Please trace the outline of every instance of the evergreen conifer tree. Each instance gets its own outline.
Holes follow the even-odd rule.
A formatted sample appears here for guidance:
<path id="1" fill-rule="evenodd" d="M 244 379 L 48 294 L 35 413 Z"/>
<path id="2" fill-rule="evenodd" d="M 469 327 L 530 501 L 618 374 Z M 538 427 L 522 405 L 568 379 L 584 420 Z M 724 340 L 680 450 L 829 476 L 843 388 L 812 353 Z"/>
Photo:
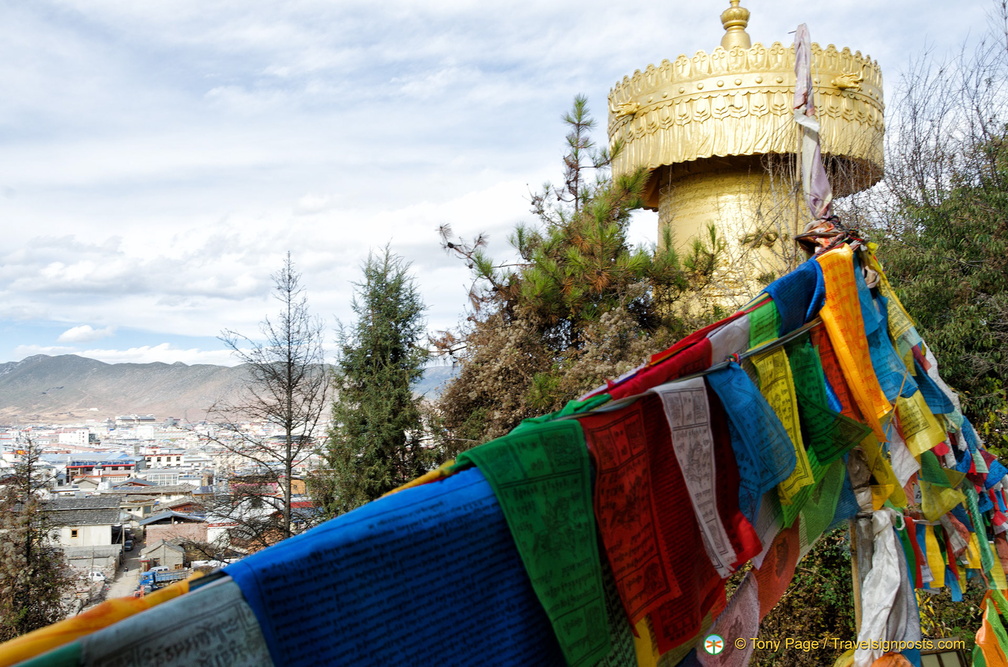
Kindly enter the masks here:
<path id="1" fill-rule="evenodd" d="M 640 207 L 647 175 L 644 169 L 613 178 L 609 169 L 612 153 L 596 148 L 589 134 L 594 124 L 584 97 L 579 96 L 563 119 L 568 129 L 562 186 L 547 184 L 530 199 L 536 223 L 517 225 L 510 241 L 519 257 L 513 262 L 498 265 L 486 252 L 483 235 L 471 241 L 452 238 L 450 228 L 441 227 L 444 248 L 465 260 L 475 279 L 469 297 L 474 309 L 463 332 L 445 332 L 436 343 L 441 351 L 461 361 L 461 372 L 442 394 L 438 407 L 440 444 L 447 456 L 510 431 L 523 419 L 554 411 L 586 390 L 637 365 L 650 354 L 719 315 L 677 306 L 709 280 L 724 242 L 712 231 L 681 258 L 668 237 L 659 247 L 634 247 L 627 238 L 632 211 Z"/>
<path id="2" fill-rule="evenodd" d="M 357 284 L 352 306 L 358 320 L 349 328 L 341 327 L 335 398 L 322 469 L 312 478 L 312 490 L 330 516 L 339 515 L 374 499 L 425 472 L 431 464 L 431 453 L 422 443 L 423 425 L 419 398 L 413 395 L 412 387 L 421 377 L 429 353 L 423 344 L 425 335 L 424 305 L 407 263 L 386 248 L 381 254 L 371 254 L 363 267 L 363 280 Z"/>
<path id="3" fill-rule="evenodd" d="M 15 463 L 13 473 L 3 479 L 3 489 L 0 493 L 0 555 L 0 643 L 63 619 L 68 607 L 64 597 L 73 595 L 73 583 L 61 550 L 50 538 L 55 528 L 46 512 L 41 495 L 46 483 L 38 467 L 40 448 L 29 441 L 23 447 L 23 456 Z"/>

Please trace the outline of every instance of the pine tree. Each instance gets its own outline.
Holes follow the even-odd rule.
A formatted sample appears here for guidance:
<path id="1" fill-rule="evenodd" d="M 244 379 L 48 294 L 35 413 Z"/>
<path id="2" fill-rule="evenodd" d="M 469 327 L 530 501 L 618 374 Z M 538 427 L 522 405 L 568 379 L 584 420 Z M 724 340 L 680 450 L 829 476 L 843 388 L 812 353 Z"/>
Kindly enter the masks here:
<path id="1" fill-rule="evenodd" d="M 518 225 L 510 239 L 519 259 L 501 266 L 486 254 L 483 235 L 470 242 L 453 238 L 447 226 L 441 229 L 444 248 L 462 258 L 475 275 L 470 297 L 473 308 L 466 331 L 445 333 L 437 342 L 439 349 L 462 363 L 462 371 L 441 396 L 439 403 L 441 445 L 447 455 L 508 432 L 523 419 L 560 409 L 566 402 L 610 377 L 615 377 L 716 315 L 672 307 L 710 278 L 721 241 L 714 234 L 681 259 L 669 239 L 660 247 L 632 247 L 627 238 L 631 212 L 640 207 L 646 176 L 644 169 L 613 179 L 610 172 L 611 152 L 596 149 L 589 135 L 594 124 L 584 98 L 579 96 L 563 119 L 568 128 L 562 187 L 546 184 L 531 200 L 535 223 Z"/>
<path id="2" fill-rule="evenodd" d="M 62 552 L 50 538 L 55 528 L 45 510 L 41 494 L 47 483 L 38 467 L 41 448 L 29 441 L 24 446 L 22 458 L 15 463 L 13 473 L 3 479 L 4 488 L 0 497 L 0 585 L 0 643 L 62 619 L 68 613 L 64 595 L 73 596 L 73 582 Z"/>
<path id="3" fill-rule="evenodd" d="M 419 398 L 413 395 L 412 388 L 421 377 L 428 353 L 422 343 L 425 335 L 424 306 L 407 264 L 386 247 L 381 255 L 371 254 L 363 267 L 363 280 L 357 283 L 352 307 L 358 321 L 348 328 L 341 327 L 335 398 L 323 466 L 310 480 L 313 491 L 331 517 L 347 512 L 424 473 L 431 465 L 431 452 L 421 443 L 424 429 Z"/>

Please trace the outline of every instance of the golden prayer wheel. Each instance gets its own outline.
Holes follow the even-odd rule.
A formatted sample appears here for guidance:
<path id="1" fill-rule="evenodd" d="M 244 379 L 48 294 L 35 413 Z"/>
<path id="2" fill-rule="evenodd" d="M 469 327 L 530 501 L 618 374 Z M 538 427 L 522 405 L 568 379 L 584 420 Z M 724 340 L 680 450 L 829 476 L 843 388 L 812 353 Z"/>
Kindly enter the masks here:
<path id="1" fill-rule="evenodd" d="M 663 244 L 668 229 L 674 246 L 684 253 L 713 224 L 725 245 L 709 297 L 726 306 L 738 306 L 751 298 L 762 285 L 794 267 L 803 258 L 792 238 L 802 231 L 810 216 L 802 199 L 798 156 L 802 132 L 794 119 L 795 57 L 794 46 L 752 44 L 746 30 L 750 12 L 733 0 L 721 17 L 725 33 L 718 48 L 667 60 L 626 77 L 610 91 L 608 126 L 611 147 L 622 144 L 613 162 L 614 177 L 645 167 L 649 173 L 645 193 L 645 206 L 658 211 L 658 243 Z M 823 157 L 836 197 L 868 188 L 882 177 L 884 128 L 882 78 L 877 63 L 859 52 L 811 44 L 811 67 Z"/>

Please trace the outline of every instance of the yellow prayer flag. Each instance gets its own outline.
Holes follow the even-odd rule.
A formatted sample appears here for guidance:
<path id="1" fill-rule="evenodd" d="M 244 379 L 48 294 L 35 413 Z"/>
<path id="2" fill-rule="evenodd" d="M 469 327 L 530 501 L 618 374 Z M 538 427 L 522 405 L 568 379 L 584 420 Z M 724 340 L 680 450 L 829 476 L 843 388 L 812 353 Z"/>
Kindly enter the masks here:
<path id="1" fill-rule="evenodd" d="M 1008 581 L 1006 581 L 1006 576 L 1002 565 L 999 558 L 995 557 L 992 562 L 991 574 L 996 590 L 1005 590 L 1008 586 Z"/>
<path id="2" fill-rule="evenodd" d="M 771 351 L 752 357 L 752 361 L 757 371 L 759 378 L 760 391 L 774 411 L 787 431 L 796 455 L 796 465 L 790 476 L 777 486 L 781 503 L 791 505 L 795 496 L 802 488 L 815 484 L 815 480 L 810 461 L 802 440 L 794 382 L 788 358 L 783 348 L 779 347 Z"/>
<path id="3" fill-rule="evenodd" d="M 635 626 L 634 641 L 634 646 L 637 664 L 638 667 L 657 667 L 659 657 L 653 637 L 646 617 L 639 620 Z"/>
<path id="4" fill-rule="evenodd" d="M 841 368 L 856 402 L 867 423 L 881 442 L 886 440 L 880 421 L 892 409 L 881 388 L 873 369 L 855 280 L 852 251 L 846 244 L 821 255 L 817 259 L 823 272 L 826 291 L 826 301 L 820 313 Z"/>
<path id="5" fill-rule="evenodd" d="M 8 667 L 67 644 L 115 623 L 123 619 L 146 610 L 188 592 L 190 581 L 203 575 L 198 572 L 185 580 L 140 598 L 125 597 L 108 600 L 99 605 L 70 618 L 23 635 L 0 645 L 0 667 Z"/>
<path id="6" fill-rule="evenodd" d="M 971 533 L 970 536 L 966 551 L 966 556 L 967 568 L 981 570 L 982 568 L 979 552 L 979 545 L 976 533 Z"/>
<path id="7" fill-rule="evenodd" d="M 915 323 L 900 301 L 874 253 L 869 253 L 869 267 L 876 271 L 879 277 L 879 290 L 888 302 L 888 327 L 891 338 L 895 341 L 902 337 L 915 327 Z"/>
<path id="8" fill-rule="evenodd" d="M 966 499 L 963 493 L 954 488 L 943 487 L 932 484 L 924 480 L 918 480 L 922 499 L 921 510 L 925 518 L 929 521 L 938 521 L 944 515 L 960 504 L 964 503 Z"/>
<path id="9" fill-rule="evenodd" d="M 872 507 L 873 511 L 877 511 L 881 509 L 892 494 L 894 490 L 894 485 L 890 484 L 881 484 L 877 485 L 870 485 L 870 489 L 872 500 Z"/>
<path id="10" fill-rule="evenodd" d="M 907 507 L 907 497 L 899 481 L 888 460 L 882 451 L 881 445 L 874 434 L 868 434 L 860 444 L 866 462 L 871 473 L 879 483 L 879 491 L 873 490 L 873 495 L 885 491 L 889 494 L 881 500 L 889 499 L 897 507 Z"/>
<path id="11" fill-rule="evenodd" d="M 933 525 L 925 524 L 925 536 L 926 558 L 933 577 L 932 587 L 937 588 L 945 587 L 945 572 L 946 564 L 942 556 Z"/>
<path id="12" fill-rule="evenodd" d="M 896 410 L 899 421 L 900 430 L 909 450 L 914 456 L 919 458 L 922 453 L 931 449 L 945 440 L 947 436 L 944 430 L 930 410 L 925 401 L 922 394 L 918 391 L 908 398 L 897 397 Z"/>

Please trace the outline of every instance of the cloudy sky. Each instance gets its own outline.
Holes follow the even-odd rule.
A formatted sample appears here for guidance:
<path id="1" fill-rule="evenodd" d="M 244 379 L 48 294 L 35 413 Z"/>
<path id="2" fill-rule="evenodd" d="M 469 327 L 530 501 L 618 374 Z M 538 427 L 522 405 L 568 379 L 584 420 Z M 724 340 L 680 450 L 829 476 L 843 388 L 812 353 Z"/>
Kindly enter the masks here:
<path id="1" fill-rule="evenodd" d="M 464 315 L 469 278 L 463 265 L 440 250 L 437 228 L 447 222 L 461 236 L 487 231 L 494 254 L 507 254 L 507 234 L 516 222 L 529 221 L 528 194 L 547 180 L 559 181 L 565 129 L 560 120 L 576 93 L 587 94 L 603 135 L 607 92 L 622 76 L 667 58 L 717 46 L 722 32 L 718 16 L 729 2 L 673 0 L 644 6 L 594 0 L 532 2 L 308 0 L 37 0 L 0 6 L 0 363 L 36 354 L 78 354 L 110 362 L 234 363 L 216 337 L 226 328 L 254 336 L 263 317 L 275 311 L 270 280 L 288 250 L 303 276 L 312 310 L 330 323 L 352 321 L 352 287 L 369 252 L 386 246 L 412 263 L 431 329 L 451 327 Z M 792 0 L 746 0 L 753 41 L 790 43 L 795 25 L 807 22 L 813 41 L 858 49 L 880 61 L 889 95 L 910 63 L 927 49 L 940 56 L 985 31 L 992 0 L 797 3 Z M 633 225 L 636 240 L 653 241 L 656 218 L 643 212 Z"/>

